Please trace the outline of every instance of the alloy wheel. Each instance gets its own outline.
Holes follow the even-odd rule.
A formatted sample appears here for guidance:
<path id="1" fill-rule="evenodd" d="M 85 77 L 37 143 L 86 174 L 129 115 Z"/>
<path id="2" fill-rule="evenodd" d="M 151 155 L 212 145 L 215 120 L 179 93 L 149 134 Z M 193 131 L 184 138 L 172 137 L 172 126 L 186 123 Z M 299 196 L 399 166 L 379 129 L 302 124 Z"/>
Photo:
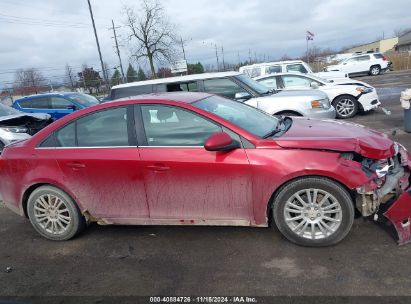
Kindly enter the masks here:
<path id="1" fill-rule="evenodd" d="M 65 233 L 69 229 L 72 222 L 69 210 L 67 207 L 65 202 L 60 198 L 54 195 L 49 194 L 45 194 L 37 198 L 34 203 L 34 216 L 35 220 L 40 228 L 49 233 L 55 235 L 60 235 Z"/>
<path id="2" fill-rule="evenodd" d="M 336 109 L 339 115 L 343 117 L 347 117 L 351 115 L 352 115 L 355 110 L 355 106 L 354 102 L 351 99 L 347 98 L 343 98 L 345 99 L 341 99 L 336 105 Z"/>
<path id="3" fill-rule="evenodd" d="M 334 234 L 340 226 L 342 221 L 342 209 L 340 204 L 334 196 L 328 192 L 320 189 L 311 188 L 298 191 L 287 200 L 284 210 L 284 218 L 287 225 L 293 232 L 301 237 L 312 240 L 324 239 Z"/>

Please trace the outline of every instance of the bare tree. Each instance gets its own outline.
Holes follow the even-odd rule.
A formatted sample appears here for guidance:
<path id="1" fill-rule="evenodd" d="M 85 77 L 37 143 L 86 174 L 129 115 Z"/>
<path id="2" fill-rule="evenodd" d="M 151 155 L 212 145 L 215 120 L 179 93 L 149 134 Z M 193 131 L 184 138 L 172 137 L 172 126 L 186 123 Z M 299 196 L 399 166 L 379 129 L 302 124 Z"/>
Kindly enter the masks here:
<path id="1" fill-rule="evenodd" d="M 400 27 L 393 30 L 395 37 L 399 37 L 411 31 L 411 27 L 406 28 Z"/>
<path id="2" fill-rule="evenodd" d="M 21 94 L 25 94 L 38 93 L 44 88 L 45 83 L 45 79 L 39 71 L 34 68 L 30 68 L 28 69 L 21 69 L 17 71 L 16 70 L 14 87 L 19 90 Z"/>
<path id="3" fill-rule="evenodd" d="M 128 7 L 124 9 L 127 16 L 126 25 L 129 31 L 128 36 L 130 42 L 135 43 L 136 47 L 131 50 L 132 56 L 137 59 L 145 58 L 148 60 L 153 77 L 156 78 L 156 73 L 154 65 L 155 60 L 163 64 L 167 62 L 173 62 L 176 55 L 176 49 L 177 39 L 175 33 L 175 26 L 168 22 L 163 8 L 157 0 L 142 0 L 140 14 L 136 14 L 132 8 Z"/>
<path id="4" fill-rule="evenodd" d="M 72 91 L 74 88 L 74 77 L 73 72 L 71 66 L 70 67 L 67 63 L 65 67 L 66 73 L 66 75 L 70 83 Z"/>

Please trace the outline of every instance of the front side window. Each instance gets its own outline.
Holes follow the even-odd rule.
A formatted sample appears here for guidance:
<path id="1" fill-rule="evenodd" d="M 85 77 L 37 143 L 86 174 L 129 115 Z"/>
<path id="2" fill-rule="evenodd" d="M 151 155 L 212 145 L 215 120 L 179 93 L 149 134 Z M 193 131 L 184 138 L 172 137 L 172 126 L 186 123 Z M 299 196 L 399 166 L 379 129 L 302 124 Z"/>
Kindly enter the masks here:
<path id="1" fill-rule="evenodd" d="M 210 93 L 216 94 L 227 97 L 233 99 L 234 99 L 236 93 L 245 92 L 247 92 L 237 84 L 231 80 L 227 78 L 220 78 L 218 79 L 212 79 L 204 80 L 204 91 Z"/>
<path id="2" fill-rule="evenodd" d="M 130 146 L 127 125 L 127 108 L 125 107 L 116 108 L 100 111 L 82 117 L 56 131 L 55 135 L 58 147 L 105 147 L 126 146 Z"/>
<path id="3" fill-rule="evenodd" d="M 308 73 L 308 72 L 305 67 L 301 64 L 290 64 L 286 66 L 287 73 L 288 72 L 295 72 L 304 73 Z"/>
<path id="4" fill-rule="evenodd" d="M 52 110 L 53 109 L 68 109 L 68 107 L 73 107 L 74 105 L 73 103 L 61 97 L 53 97 L 55 96 L 51 97 L 51 102 L 50 102 Z"/>
<path id="5" fill-rule="evenodd" d="M 49 109 L 50 107 L 49 102 L 49 98 L 47 97 L 40 97 L 36 98 L 33 98 L 25 100 L 19 101 L 19 104 L 21 108 L 34 109 Z"/>
<path id="6" fill-rule="evenodd" d="M 160 105 L 143 105 L 141 108 L 145 133 L 148 146 L 203 146 L 206 139 L 215 133 L 222 131 L 222 127 L 192 112 L 175 107 Z"/>

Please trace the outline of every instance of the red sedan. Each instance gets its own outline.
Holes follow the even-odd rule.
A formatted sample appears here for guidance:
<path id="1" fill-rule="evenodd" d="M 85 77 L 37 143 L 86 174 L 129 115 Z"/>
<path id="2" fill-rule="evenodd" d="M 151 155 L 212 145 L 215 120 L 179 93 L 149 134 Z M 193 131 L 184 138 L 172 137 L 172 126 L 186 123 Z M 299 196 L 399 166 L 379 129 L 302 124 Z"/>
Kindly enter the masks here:
<path id="1" fill-rule="evenodd" d="M 67 240 L 79 233 L 87 222 L 94 221 L 103 224 L 132 225 L 226 225 L 268 227 L 269 218 L 286 238 L 298 244 L 312 246 L 322 246 L 336 244 L 348 234 L 353 222 L 355 207 L 366 217 L 377 212 L 380 205 L 392 203 L 387 216 L 401 232 L 400 243 L 410 239 L 409 220 L 411 216 L 409 184 L 410 163 L 406 149 L 379 133 L 358 125 L 341 122 L 291 117 L 274 117 L 249 106 L 217 96 L 200 93 L 170 93 L 161 95 L 148 95 L 106 103 L 72 113 L 47 127 L 28 140 L 6 146 L 0 158 L 0 192 L 7 207 L 19 214 L 29 218 L 34 228 L 44 237 L 54 240 Z"/>

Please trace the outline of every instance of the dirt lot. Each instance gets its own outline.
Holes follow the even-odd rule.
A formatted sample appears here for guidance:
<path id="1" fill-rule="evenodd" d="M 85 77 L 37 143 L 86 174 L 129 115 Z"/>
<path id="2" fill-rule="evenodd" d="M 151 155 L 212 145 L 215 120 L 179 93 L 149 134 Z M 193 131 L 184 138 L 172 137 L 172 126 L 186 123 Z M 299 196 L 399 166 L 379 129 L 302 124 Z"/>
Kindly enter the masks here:
<path id="1" fill-rule="evenodd" d="M 203 227 L 117 227 L 92 225 L 86 232 L 72 241 L 58 243 L 45 240 L 32 229 L 29 222 L 0 207 L 0 296 L 81 295 L 97 296 L 138 295 L 248 295 L 252 296 L 279 295 L 411 295 L 411 278 L 410 273 L 411 245 L 398 247 L 389 234 L 372 222 L 357 219 L 349 236 L 340 244 L 334 247 L 315 249 L 295 246 L 283 239 L 277 231 L 261 228 Z M 392 72 L 376 77 L 361 77 L 360 79 L 378 87 L 383 106 L 392 111 L 392 116 L 387 116 L 379 111 L 356 117 L 354 121 L 385 132 L 411 150 L 411 136 L 403 131 L 402 110 L 399 105 L 399 92 L 406 87 L 411 87 L 411 71 L 403 72 Z M 9 266 L 13 268 L 9 274 L 3 270 Z"/>

